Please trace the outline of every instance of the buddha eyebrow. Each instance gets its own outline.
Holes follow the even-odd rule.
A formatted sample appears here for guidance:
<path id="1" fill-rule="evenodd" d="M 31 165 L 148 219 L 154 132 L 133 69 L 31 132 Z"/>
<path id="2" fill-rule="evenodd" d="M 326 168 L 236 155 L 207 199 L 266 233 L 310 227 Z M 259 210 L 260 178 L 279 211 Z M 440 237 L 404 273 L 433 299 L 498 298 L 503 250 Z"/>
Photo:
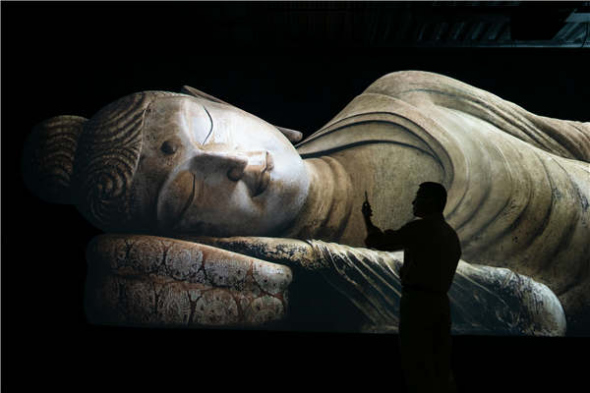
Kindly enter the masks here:
<path id="1" fill-rule="evenodd" d="M 203 140 L 203 144 L 206 143 L 206 142 L 210 136 L 213 130 L 213 120 L 209 112 L 203 104 L 203 108 L 207 114 L 209 118 L 210 122 L 210 129 L 204 141 Z"/>

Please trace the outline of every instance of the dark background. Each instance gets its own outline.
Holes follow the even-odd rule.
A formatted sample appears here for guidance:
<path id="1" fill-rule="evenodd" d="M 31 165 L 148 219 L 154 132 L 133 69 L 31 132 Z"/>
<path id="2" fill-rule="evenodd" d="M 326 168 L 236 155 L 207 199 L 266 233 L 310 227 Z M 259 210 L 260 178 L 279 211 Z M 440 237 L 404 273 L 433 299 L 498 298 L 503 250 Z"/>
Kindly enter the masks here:
<path id="1" fill-rule="evenodd" d="M 99 232 L 83 220 L 72 206 L 49 205 L 35 198 L 24 188 L 20 175 L 20 155 L 24 139 L 35 123 L 56 115 L 71 114 L 90 117 L 103 106 L 124 95 L 143 90 L 179 91 L 185 83 L 227 101 L 272 123 L 309 134 L 322 126 L 377 78 L 389 72 L 410 69 L 439 72 L 494 93 L 539 115 L 590 122 L 590 58 L 588 49 L 542 48 L 420 48 L 367 44 L 358 28 L 345 29 L 341 35 L 322 35 L 336 25 L 315 33 L 302 18 L 301 31 L 283 25 L 285 10 L 273 3 L 2 3 L 2 351 L 2 381 L 9 391 L 28 391 L 40 387 L 55 387 L 63 391 L 76 391 L 98 385 L 114 390 L 125 387 L 133 391 L 160 383 L 172 388 L 244 388 L 248 389 L 375 388 L 397 391 L 402 388 L 396 336 L 335 333 L 132 329 L 93 326 L 86 323 L 83 307 L 86 243 Z M 589 345 L 587 338 L 536 338 L 455 336 L 454 365 L 462 391 L 559 391 L 584 384 Z"/>

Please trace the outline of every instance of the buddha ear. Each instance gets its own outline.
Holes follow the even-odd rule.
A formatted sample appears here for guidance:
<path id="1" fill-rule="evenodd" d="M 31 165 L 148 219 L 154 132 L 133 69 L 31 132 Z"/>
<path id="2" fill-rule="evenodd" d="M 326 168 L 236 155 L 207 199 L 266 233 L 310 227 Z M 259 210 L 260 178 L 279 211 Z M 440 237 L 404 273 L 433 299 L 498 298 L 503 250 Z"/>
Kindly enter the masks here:
<path id="1" fill-rule="evenodd" d="M 203 98 L 213 102 L 220 103 L 228 105 L 232 105 L 219 99 L 215 97 L 201 91 L 195 88 L 186 85 L 181 88 L 181 93 L 189 95 L 196 97 Z"/>
<path id="2" fill-rule="evenodd" d="M 301 132 L 286 128 L 277 126 L 275 125 L 276 128 L 287 137 L 288 140 L 293 144 L 298 142 L 301 141 L 303 135 L 302 132 Z"/>
<path id="3" fill-rule="evenodd" d="M 213 102 L 234 106 L 215 97 L 210 95 L 190 86 L 184 85 L 181 89 L 181 93 L 189 95 L 200 98 L 203 98 Z M 277 126 L 275 126 L 291 143 L 295 143 L 299 142 L 302 138 L 303 134 L 301 132 L 286 128 Z"/>

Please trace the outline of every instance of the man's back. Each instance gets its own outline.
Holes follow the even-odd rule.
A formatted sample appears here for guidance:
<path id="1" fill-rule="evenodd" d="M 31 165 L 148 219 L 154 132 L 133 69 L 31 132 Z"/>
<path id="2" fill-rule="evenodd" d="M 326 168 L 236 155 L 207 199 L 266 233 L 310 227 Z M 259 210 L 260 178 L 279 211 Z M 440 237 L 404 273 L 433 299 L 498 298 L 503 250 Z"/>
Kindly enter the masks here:
<path id="1" fill-rule="evenodd" d="M 404 251 L 404 265 L 401 277 L 404 288 L 446 293 L 450 288 L 461 253 L 460 241 L 454 229 L 441 217 L 430 217 L 410 222 L 400 229 Z"/>

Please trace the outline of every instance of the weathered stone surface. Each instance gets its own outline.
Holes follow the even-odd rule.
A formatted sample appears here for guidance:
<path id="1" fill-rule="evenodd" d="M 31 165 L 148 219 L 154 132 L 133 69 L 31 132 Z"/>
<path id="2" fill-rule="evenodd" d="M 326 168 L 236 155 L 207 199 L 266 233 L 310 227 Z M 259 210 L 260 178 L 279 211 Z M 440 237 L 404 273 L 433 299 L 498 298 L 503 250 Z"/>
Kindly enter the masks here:
<path id="1" fill-rule="evenodd" d="M 222 302 L 210 291 L 224 291 L 229 311 L 234 309 L 241 324 L 252 301 L 268 295 L 278 300 L 288 284 L 281 269 L 240 259 L 240 253 L 261 255 L 260 259 L 318 272 L 326 266 L 300 242 L 312 239 L 361 248 L 366 234 L 360 207 L 367 191 L 373 207 L 376 226 L 396 229 L 413 218 L 411 201 L 419 184 L 428 180 L 443 184 L 449 193 L 444 217 L 456 230 L 462 243 L 464 261 L 504 269 L 544 285 L 557 295 L 571 327 L 590 311 L 590 123 L 551 119 L 531 113 L 492 94 L 447 77 L 426 72 L 408 71 L 387 74 L 373 83 L 321 129 L 293 147 L 297 134 L 271 125 L 254 116 L 195 89 L 185 88 L 182 94 L 163 92 L 140 92 L 115 101 L 89 119 L 59 116 L 42 123 L 29 142 L 31 169 L 26 171 L 27 182 L 38 195 L 46 191 L 50 200 L 73 202 L 94 225 L 108 232 L 138 232 L 164 236 L 156 239 L 131 235 L 99 240 L 89 246 L 88 259 L 94 267 L 88 280 L 103 292 L 105 310 L 108 303 L 116 320 L 186 319 L 186 298 L 192 303 L 188 324 L 196 317 L 195 302 L 208 298 L 207 304 Z M 249 236 L 231 244 L 235 251 L 227 259 L 216 249 L 170 239 L 191 235 L 215 237 Z M 182 283 L 184 289 L 168 301 L 172 313 L 157 313 L 155 278 Z M 235 318 L 213 306 L 206 321 L 233 324 Z M 461 301 L 471 308 L 479 301 L 477 291 Z M 519 301 L 532 306 L 535 296 L 523 296 Z M 281 238 L 273 244 L 251 238 Z M 541 287 L 529 286 L 524 279 L 517 284 L 543 292 Z M 275 301 L 260 301 L 273 310 Z M 516 285 L 507 276 L 502 285 Z M 61 140 L 65 154 L 56 153 Z M 493 280 L 499 271 L 483 280 Z"/>
<path id="2" fill-rule="evenodd" d="M 103 235 L 94 239 L 88 249 L 89 277 L 86 290 L 92 320 L 101 323 L 114 323 L 124 325 L 159 326 L 240 326 L 261 325 L 267 322 L 282 320 L 287 310 L 287 290 L 292 278 L 291 268 L 239 254 L 191 242 L 143 235 Z"/>

